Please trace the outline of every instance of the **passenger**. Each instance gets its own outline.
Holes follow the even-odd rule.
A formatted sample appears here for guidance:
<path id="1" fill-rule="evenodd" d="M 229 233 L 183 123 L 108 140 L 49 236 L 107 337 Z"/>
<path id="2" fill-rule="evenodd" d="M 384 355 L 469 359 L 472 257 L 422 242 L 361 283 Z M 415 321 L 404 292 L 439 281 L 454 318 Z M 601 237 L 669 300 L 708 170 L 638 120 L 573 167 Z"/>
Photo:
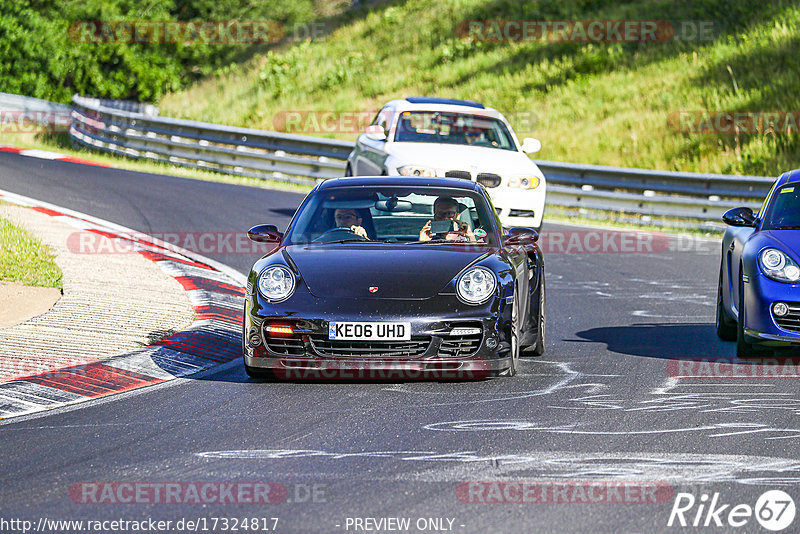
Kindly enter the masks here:
<path id="1" fill-rule="evenodd" d="M 451 220 L 453 225 L 452 230 L 445 234 L 444 239 L 451 241 L 476 241 L 476 237 L 466 222 L 457 219 L 459 212 L 459 205 L 457 201 L 450 197 L 442 196 L 437 198 L 433 205 L 434 215 L 433 221 L 442 221 Z M 419 241 L 431 241 L 436 234 L 430 233 L 432 221 L 430 219 L 422 228 L 419 233 Z"/>

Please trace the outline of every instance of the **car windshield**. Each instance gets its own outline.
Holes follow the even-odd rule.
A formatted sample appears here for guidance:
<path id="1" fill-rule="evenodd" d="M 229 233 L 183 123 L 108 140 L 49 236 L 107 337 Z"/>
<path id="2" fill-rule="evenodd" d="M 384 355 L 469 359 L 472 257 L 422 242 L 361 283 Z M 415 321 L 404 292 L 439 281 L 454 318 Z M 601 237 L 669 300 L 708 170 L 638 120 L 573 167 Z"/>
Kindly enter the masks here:
<path id="1" fill-rule="evenodd" d="M 484 196 L 479 193 L 462 189 L 377 186 L 373 187 L 347 187 L 324 189 L 311 193 L 294 218 L 283 241 L 285 245 L 299 244 L 362 243 L 391 243 L 433 246 L 438 244 L 479 245 L 496 245 L 498 241 L 496 215 Z"/>
<path id="2" fill-rule="evenodd" d="M 793 185 L 786 185 L 774 193 L 774 200 L 769 210 L 764 219 L 764 223 L 762 227 L 764 230 L 777 229 L 800 229 L 800 185 L 791 184 Z"/>
<path id="3" fill-rule="evenodd" d="M 451 144 L 495 148 L 515 151 L 516 147 L 506 125 L 501 120 L 479 115 L 462 113 L 418 111 L 406 111 L 401 114 L 397 126 L 394 141 Z"/>

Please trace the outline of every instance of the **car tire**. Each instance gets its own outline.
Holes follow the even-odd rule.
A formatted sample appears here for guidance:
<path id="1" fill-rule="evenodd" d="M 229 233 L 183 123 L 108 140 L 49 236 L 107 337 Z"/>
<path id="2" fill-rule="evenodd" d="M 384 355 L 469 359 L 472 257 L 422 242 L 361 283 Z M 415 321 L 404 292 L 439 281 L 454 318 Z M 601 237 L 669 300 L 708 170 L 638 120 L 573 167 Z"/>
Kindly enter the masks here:
<path id="1" fill-rule="evenodd" d="M 504 376 L 512 377 L 517 374 L 517 368 L 519 360 L 519 352 L 518 337 L 515 330 L 511 332 L 510 341 L 511 348 L 510 351 L 511 361 L 510 359 L 510 364 Z"/>
<path id="2" fill-rule="evenodd" d="M 518 314 L 518 293 L 516 285 L 514 291 L 514 302 L 511 315 L 511 326 L 509 338 L 510 348 L 510 363 L 505 375 L 511 377 L 516 375 L 520 352 L 518 332 L 517 328 Z"/>
<path id="3" fill-rule="evenodd" d="M 260 379 L 275 379 L 275 374 L 272 369 L 268 369 L 251 367 L 245 364 L 244 366 L 246 374 L 251 378 Z"/>
<path id="4" fill-rule="evenodd" d="M 736 341 L 738 338 L 738 331 L 736 321 L 730 318 L 724 308 L 722 293 L 722 266 L 721 264 L 719 277 L 717 298 L 716 315 L 715 319 L 717 336 L 724 341 Z"/>
<path id="5" fill-rule="evenodd" d="M 539 317 L 537 323 L 537 340 L 530 351 L 533 356 L 540 356 L 544 354 L 546 341 L 546 302 L 545 279 L 544 270 L 542 269 L 541 279 L 539 291 L 540 292 L 539 301 Z"/>
<path id="6" fill-rule="evenodd" d="M 742 359 L 747 359 L 754 358 L 760 355 L 753 346 L 752 344 L 747 341 L 744 329 L 745 300 L 744 297 L 744 285 L 741 276 L 741 267 L 740 270 L 739 295 L 740 298 L 739 305 L 739 316 L 737 321 L 736 354 L 737 358 Z"/>

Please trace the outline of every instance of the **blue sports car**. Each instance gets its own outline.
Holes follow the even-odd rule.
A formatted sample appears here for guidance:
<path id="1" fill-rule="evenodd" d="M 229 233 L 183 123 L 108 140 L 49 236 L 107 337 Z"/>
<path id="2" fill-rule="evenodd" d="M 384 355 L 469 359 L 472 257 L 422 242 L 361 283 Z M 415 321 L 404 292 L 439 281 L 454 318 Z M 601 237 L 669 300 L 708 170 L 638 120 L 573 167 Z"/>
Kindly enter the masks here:
<path id="1" fill-rule="evenodd" d="M 737 357 L 744 358 L 757 356 L 762 348 L 793 346 L 800 346 L 800 169 L 783 174 L 773 185 L 758 213 L 754 214 L 750 208 L 735 208 L 723 214 L 723 220 L 729 225 L 723 237 L 716 317 L 717 334 L 722 340 L 737 341 Z"/>

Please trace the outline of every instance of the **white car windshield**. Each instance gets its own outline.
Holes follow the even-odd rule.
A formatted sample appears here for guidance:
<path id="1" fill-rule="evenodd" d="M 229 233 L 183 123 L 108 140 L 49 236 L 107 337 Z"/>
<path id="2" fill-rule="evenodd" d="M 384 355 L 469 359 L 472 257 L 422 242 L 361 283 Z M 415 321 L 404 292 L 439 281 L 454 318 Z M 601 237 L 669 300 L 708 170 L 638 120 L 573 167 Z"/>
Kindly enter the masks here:
<path id="1" fill-rule="evenodd" d="M 401 114 L 396 129 L 394 141 L 399 142 L 411 142 L 453 144 L 503 149 L 508 150 L 517 150 L 506 125 L 500 120 L 484 116 L 464 113 L 421 111 L 406 111 Z"/>

